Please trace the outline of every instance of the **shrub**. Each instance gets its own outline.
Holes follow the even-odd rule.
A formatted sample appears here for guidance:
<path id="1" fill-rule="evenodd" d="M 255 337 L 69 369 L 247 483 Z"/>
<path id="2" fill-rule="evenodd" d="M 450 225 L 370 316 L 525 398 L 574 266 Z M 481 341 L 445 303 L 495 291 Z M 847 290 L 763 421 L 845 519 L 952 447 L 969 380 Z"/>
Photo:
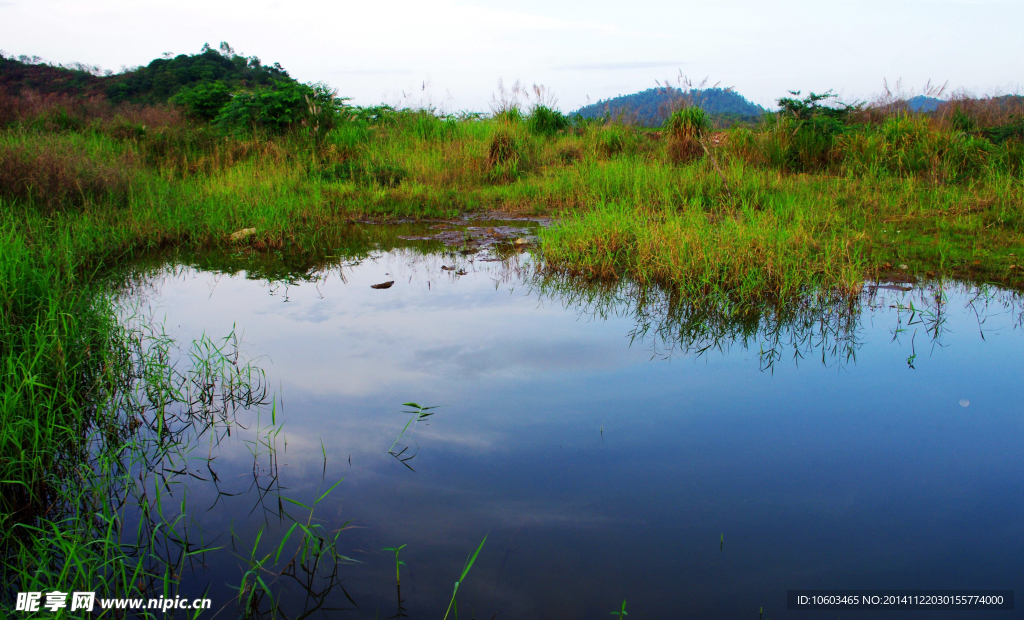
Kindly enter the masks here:
<path id="1" fill-rule="evenodd" d="M 344 100 L 336 97 L 336 93 L 323 84 L 306 85 L 288 81 L 277 81 L 272 88 L 258 88 L 251 91 L 234 94 L 220 110 L 213 122 L 220 129 L 234 133 L 244 133 L 258 129 L 281 134 L 290 128 L 302 125 L 317 129 L 325 134 L 335 126 L 344 107 Z"/>
<path id="2" fill-rule="evenodd" d="M 232 98 L 230 90 L 227 85 L 220 81 L 214 82 L 202 82 L 193 86 L 181 89 L 170 101 L 181 106 L 192 116 L 201 120 L 210 121 L 216 118 L 223 108 Z"/>
<path id="3" fill-rule="evenodd" d="M 795 172 L 808 172 L 829 169 L 837 160 L 836 139 L 848 130 L 854 114 L 860 111 L 863 106 L 838 103 L 834 105 L 828 105 L 836 96 L 829 92 L 820 95 L 813 92 L 803 99 L 783 98 L 777 100 L 781 110 L 767 121 L 764 131 L 776 134 L 765 144 L 771 149 L 782 149 L 766 158 L 774 164 Z M 798 96 L 800 91 L 792 91 L 791 94 Z"/>
<path id="4" fill-rule="evenodd" d="M 214 121 L 215 125 L 224 131 L 242 133 L 260 128 L 277 133 L 281 133 L 301 120 L 306 103 L 303 97 L 304 90 L 291 83 L 280 82 L 277 88 L 259 88 L 252 91 L 234 94 L 228 102 L 222 107 Z"/>

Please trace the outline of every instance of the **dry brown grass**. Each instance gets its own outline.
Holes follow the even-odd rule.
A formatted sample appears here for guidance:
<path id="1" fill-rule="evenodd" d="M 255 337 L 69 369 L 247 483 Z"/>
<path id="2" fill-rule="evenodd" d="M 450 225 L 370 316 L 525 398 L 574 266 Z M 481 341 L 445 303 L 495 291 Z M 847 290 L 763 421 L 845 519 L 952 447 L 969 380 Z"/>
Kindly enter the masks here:
<path id="1" fill-rule="evenodd" d="M 126 204 L 131 189 L 132 169 L 131 161 L 126 158 L 115 165 L 106 164 L 92 159 L 64 144 L 59 144 L 52 141 L 40 141 L 31 146 L 19 145 L 0 145 L 0 196 L 9 199 L 18 199 L 33 203 L 47 212 L 83 205 L 87 202 L 103 202 L 116 206 Z"/>
<path id="2" fill-rule="evenodd" d="M 111 105 L 103 95 L 75 96 L 59 93 L 41 94 L 28 88 L 16 95 L 0 89 L 0 127 L 20 124 L 40 131 L 55 132 L 93 127 L 118 139 L 137 138 L 144 131 L 186 126 L 186 120 L 177 109 L 169 105 L 142 105 L 126 103 Z"/>
<path id="3" fill-rule="evenodd" d="M 999 127 L 1024 120 L 1024 97 L 1010 95 L 1004 96 L 993 96 L 977 98 L 964 93 L 955 93 L 948 102 L 941 105 L 936 114 L 937 123 L 943 128 L 950 128 L 955 115 L 960 114 L 972 120 L 976 126 L 980 128 Z"/>
<path id="4" fill-rule="evenodd" d="M 670 134 L 667 146 L 667 155 L 669 160 L 675 164 L 686 164 L 697 160 L 704 156 L 704 152 L 699 140 L 695 136 L 676 134 Z"/>

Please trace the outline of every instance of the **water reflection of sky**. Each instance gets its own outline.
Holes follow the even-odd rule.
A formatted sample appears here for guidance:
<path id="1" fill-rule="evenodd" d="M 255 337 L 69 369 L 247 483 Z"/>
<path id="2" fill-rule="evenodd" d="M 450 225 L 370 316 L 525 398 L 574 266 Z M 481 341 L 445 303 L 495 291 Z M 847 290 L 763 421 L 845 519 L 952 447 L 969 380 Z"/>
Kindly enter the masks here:
<path id="1" fill-rule="evenodd" d="M 171 335 L 185 342 L 201 333 L 242 332 L 245 351 L 258 356 L 283 407 L 279 413 L 282 478 L 293 498 L 315 497 L 327 450 L 327 480 L 345 479 L 318 512 L 329 528 L 351 519 L 357 528 L 342 533 L 344 551 L 364 563 L 345 569 L 346 587 L 366 617 L 394 615 L 393 557 L 380 549 L 405 544 L 402 592 L 411 617 L 442 616 L 465 557 L 489 531 L 488 543 L 460 593 L 460 613 L 511 618 L 604 618 L 626 598 L 631 617 L 755 617 L 762 606 L 767 617 L 832 618 L 833 612 L 786 612 L 786 589 L 843 588 L 1024 589 L 1024 432 L 1024 349 L 1016 311 L 977 301 L 967 289 L 949 290 L 941 343 L 932 343 L 923 325 L 911 325 L 893 341 L 900 315 L 890 304 L 921 298 L 889 290 L 860 316 L 855 360 L 838 362 L 814 351 L 796 364 L 789 351 L 768 371 L 761 366 L 757 346 L 660 359 L 646 342 L 629 342 L 635 322 L 629 315 L 595 318 L 506 274 L 499 263 L 475 263 L 463 277 L 441 269 L 447 259 L 394 251 L 312 281 L 287 286 L 190 270 L 169 271 L 154 280 L 150 300 Z M 407 401 L 444 406 L 415 432 L 414 473 L 385 453 L 410 417 L 396 412 Z M 200 518 L 208 531 L 254 532 L 257 522 L 244 498 L 232 498 Z M 220 476 L 244 489 L 253 461 L 242 447 L 228 445 L 219 458 Z M 236 559 L 209 559 L 213 596 L 226 602 Z M 389 290 L 369 288 L 385 280 L 396 280 Z"/>

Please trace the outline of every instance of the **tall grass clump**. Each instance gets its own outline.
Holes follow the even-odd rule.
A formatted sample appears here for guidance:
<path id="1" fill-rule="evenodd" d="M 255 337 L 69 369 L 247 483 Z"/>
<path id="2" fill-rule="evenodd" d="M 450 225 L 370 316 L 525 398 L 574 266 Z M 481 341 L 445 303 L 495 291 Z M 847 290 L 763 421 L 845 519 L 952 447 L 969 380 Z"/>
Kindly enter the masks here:
<path id="1" fill-rule="evenodd" d="M 537 105 L 532 110 L 527 120 L 527 124 L 530 131 L 535 135 L 548 136 L 552 136 L 567 129 L 570 125 L 569 118 L 556 109 L 550 108 L 544 105 Z"/>
<path id="2" fill-rule="evenodd" d="M 601 126 L 596 127 L 593 132 L 597 145 L 597 149 L 600 154 L 608 158 L 624 155 L 633 155 L 640 151 L 643 139 L 635 127 L 621 122 L 609 122 Z"/>
<path id="3" fill-rule="evenodd" d="M 508 182 L 516 180 L 529 171 L 531 164 L 530 142 L 527 134 L 521 125 L 507 122 L 502 122 L 494 131 L 491 136 L 487 152 L 487 163 L 490 178 L 495 181 L 502 182 Z"/>
<path id="4" fill-rule="evenodd" d="M 708 115 L 701 107 L 689 106 L 675 111 L 666 119 L 664 129 L 668 137 L 668 146 L 667 150 L 669 161 L 678 164 L 687 164 L 704 156 L 704 147 L 701 141 L 712 126 Z"/>

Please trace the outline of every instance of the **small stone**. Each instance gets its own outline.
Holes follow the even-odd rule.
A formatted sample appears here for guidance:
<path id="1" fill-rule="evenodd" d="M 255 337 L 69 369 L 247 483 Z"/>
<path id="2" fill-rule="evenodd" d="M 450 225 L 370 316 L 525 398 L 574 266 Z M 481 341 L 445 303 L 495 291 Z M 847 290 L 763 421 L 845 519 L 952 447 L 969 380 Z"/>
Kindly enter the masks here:
<path id="1" fill-rule="evenodd" d="M 230 242 L 235 243 L 242 241 L 256 234 L 257 231 L 256 228 L 246 228 L 237 231 L 231 234 L 229 238 Z"/>
<path id="2" fill-rule="evenodd" d="M 902 270 L 906 270 L 908 269 L 908 265 L 904 264 L 900 264 L 899 267 Z"/>
<path id="3" fill-rule="evenodd" d="M 387 282 L 371 285 L 371 289 L 387 289 L 391 287 L 394 283 L 394 281 L 387 281 Z"/>
<path id="4" fill-rule="evenodd" d="M 515 239 L 514 244 L 517 245 L 524 245 L 528 243 L 526 240 L 521 237 Z"/>

